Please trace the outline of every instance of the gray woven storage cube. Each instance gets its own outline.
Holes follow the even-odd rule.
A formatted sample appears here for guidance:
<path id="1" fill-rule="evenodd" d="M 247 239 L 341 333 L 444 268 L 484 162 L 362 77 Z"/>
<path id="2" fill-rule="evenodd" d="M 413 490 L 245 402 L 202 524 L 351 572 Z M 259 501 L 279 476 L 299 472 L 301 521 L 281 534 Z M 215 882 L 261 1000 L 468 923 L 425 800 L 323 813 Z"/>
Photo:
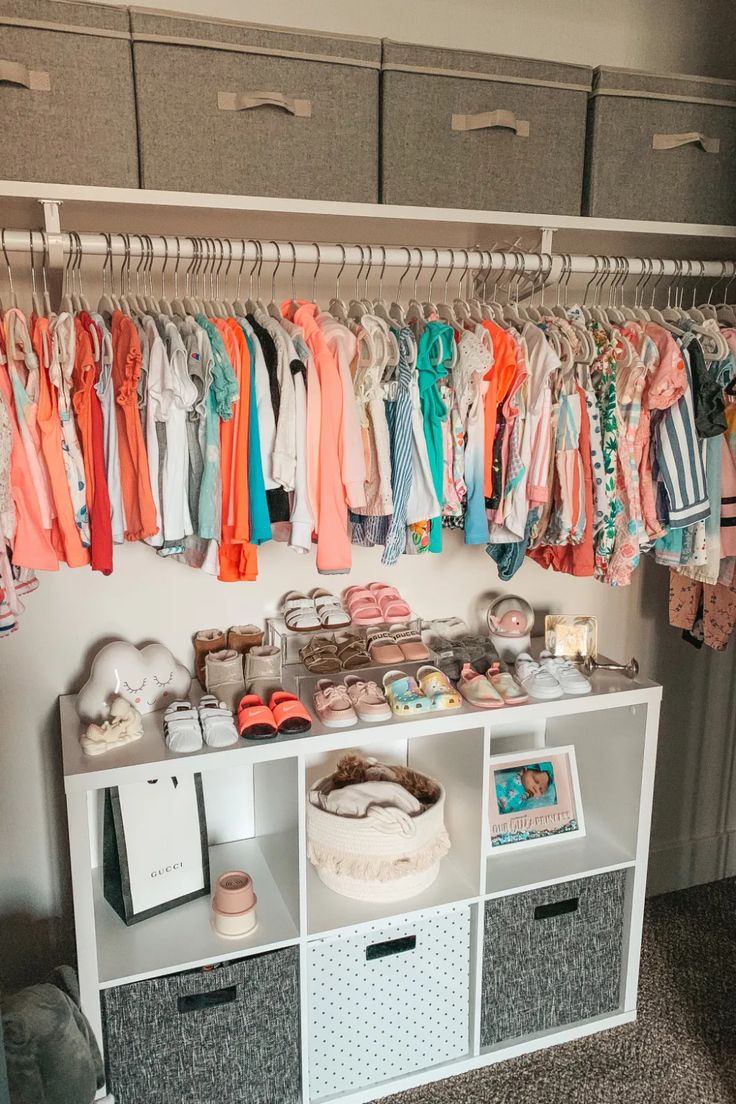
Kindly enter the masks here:
<path id="1" fill-rule="evenodd" d="M 592 69 L 586 66 L 413 45 L 384 41 L 382 76 L 382 200 L 386 203 L 579 215 L 581 203 L 587 95 L 591 87 Z"/>
<path id="2" fill-rule="evenodd" d="M 142 981 L 102 991 L 103 1024 L 105 1039 L 108 1086 L 118 1104 L 239 1104 L 298 1104 L 301 1098 L 299 975 L 299 950 L 292 947 L 226 964 L 210 972 L 195 971 Z"/>
<path id="3" fill-rule="evenodd" d="M 19 180 L 137 188 L 139 181 L 132 63 L 128 13 L 124 8 L 88 3 L 58 3 L 53 0 L 0 0 L 0 130 L 4 177 Z"/>
<path id="4" fill-rule="evenodd" d="M 481 1046 L 488 1046 L 535 1032 L 547 1031 L 576 1021 L 618 1010 L 620 1004 L 624 910 L 625 871 L 614 872 L 488 901 L 485 907 L 482 995 Z"/>
<path id="5" fill-rule="evenodd" d="M 736 82 L 684 76 L 665 76 L 615 68 L 598 68 L 590 103 L 586 158 L 585 213 L 591 216 L 662 221 L 726 224 L 736 223 Z"/>
<path id="6" fill-rule="evenodd" d="M 146 188 L 375 202 L 378 194 L 378 108 L 380 41 L 174 16 L 131 10 L 135 62 L 142 180 Z"/>

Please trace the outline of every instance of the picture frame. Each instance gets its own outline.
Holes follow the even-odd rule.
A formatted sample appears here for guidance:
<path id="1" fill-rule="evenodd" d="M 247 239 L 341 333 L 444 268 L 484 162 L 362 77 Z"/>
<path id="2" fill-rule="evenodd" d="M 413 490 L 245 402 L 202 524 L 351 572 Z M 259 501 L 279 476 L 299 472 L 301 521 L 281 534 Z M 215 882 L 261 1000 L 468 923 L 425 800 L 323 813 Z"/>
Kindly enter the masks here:
<path id="1" fill-rule="evenodd" d="M 103 825 L 103 892 L 107 901 L 128 926 L 210 893 L 210 879 L 208 837 L 202 777 L 197 773 L 161 777 L 142 782 L 109 788 L 105 791 Z"/>
<path id="2" fill-rule="evenodd" d="M 574 745 L 552 748 L 536 748 L 491 757 L 490 769 L 489 802 L 489 853 L 493 854 L 510 847 L 517 849 L 527 848 L 555 841 L 582 838 L 586 833 Z"/>
<path id="3" fill-rule="evenodd" d="M 545 620 L 545 647 L 553 656 L 566 658 L 579 662 L 597 655 L 598 649 L 598 625 L 596 616 L 582 615 L 546 615 Z"/>

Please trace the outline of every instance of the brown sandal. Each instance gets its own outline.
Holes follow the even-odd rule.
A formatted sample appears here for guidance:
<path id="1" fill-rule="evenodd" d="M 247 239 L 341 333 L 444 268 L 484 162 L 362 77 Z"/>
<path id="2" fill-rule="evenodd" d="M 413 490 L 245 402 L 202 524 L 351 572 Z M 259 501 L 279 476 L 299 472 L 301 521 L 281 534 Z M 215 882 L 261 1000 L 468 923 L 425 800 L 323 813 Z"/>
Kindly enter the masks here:
<path id="1" fill-rule="evenodd" d="M 321 674 L 333 672 L 341 670 L 341 662 L 338 656 L 338 647 L 333 636 L 316 635 L 300 650 L 299 655 L 304 665 L 310 673 Z"/>
<path id="2" fill-rule="evenodd" d="M 364 640 L 355 633 L 346 633 L 336 638 L 337 650 L 337 655 L 343 670 L 351 670 L 371 665 L 371 659 L 366 649 Z"/>

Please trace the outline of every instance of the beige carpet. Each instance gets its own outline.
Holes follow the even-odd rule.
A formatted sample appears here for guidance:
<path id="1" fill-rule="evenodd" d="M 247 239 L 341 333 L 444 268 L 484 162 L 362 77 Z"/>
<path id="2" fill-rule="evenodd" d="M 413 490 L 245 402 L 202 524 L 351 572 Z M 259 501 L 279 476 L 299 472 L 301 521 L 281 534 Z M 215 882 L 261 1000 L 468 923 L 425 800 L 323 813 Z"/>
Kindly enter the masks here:
<path id="1" fill-rule="evenodd" d="M 734 1104 L 736 1100 L 736 878 L 652 899 L 647 904 L 637 1022 L 592 1037 L 387 1098 L 393 1104 Z"/>

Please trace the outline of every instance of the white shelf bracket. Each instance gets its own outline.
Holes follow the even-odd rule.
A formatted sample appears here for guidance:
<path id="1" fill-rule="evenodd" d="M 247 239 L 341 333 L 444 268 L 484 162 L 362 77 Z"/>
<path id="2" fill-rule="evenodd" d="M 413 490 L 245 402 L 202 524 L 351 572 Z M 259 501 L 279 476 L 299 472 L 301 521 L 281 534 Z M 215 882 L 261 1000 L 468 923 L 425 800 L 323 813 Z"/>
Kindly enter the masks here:
<path id="1" fill-rule="evenodd" d="M 540 253 L 545 254 L 543 253 L 549 254 L 553 253 L 553 248 L 554 236 L 558 229 L 554 227 L 540 228 Z"/>
<path id="2" fill-rule="evenodd" d="M 43 210 L 43 221 L 47 245 L 47 262 L 50 270 L 62 270 L 64 263 L 63 240 L 61 234 L 60 214 L 61 200 L 39 200 Z"/>

